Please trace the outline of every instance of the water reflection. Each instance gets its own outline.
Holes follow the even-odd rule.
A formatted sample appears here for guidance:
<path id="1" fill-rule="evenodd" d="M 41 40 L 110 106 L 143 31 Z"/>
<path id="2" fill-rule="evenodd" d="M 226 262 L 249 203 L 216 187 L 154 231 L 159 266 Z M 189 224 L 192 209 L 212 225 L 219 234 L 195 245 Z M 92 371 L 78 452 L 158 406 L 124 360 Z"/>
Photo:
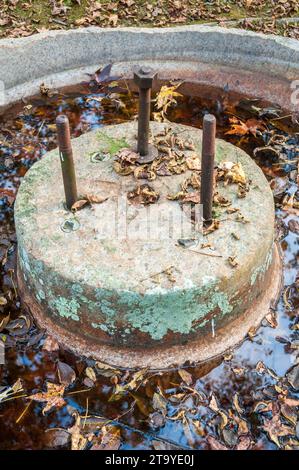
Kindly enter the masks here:
<path id="1" fill-rule="evenodd" d="M 86 384 L 85 366 L 95 366 L 91 360 L 87 363 L 61 350 L 48 352 L 43 349 L 44 339 L 34 325 L 30 325 L 31 344 L 25 334 L 8 336 L 7 341 L 12 347 L 8 349 L 5 366 L 0 368 L 0 386 L 11 385 L 21 376 L 25 393 L 34 394 L 44 388 L 45 381 L 57 383 L 57 360 L 69 364 L 74 370 L 78 379 L 68 388 L 65 397 L 65 406 L 46 415 L 42 414 L 43 403 L 31 402 L 25 414 L 28 400 L 23 397 L 1 403 L 0 408 L 0 449 L 42 449 L 48 446 L 69 447 L 69 442 L 54 444 L 49 429 L 60 428 L 69 429 L 74 423 L 73 413 L 85 416 L 85 430 L 96 433 L 102 423 L 110 421 L 121 429 L 121 449 L 154 448 L 158 449 L 183 448 L 211 448 L 207 435 L 212 436 L 224 445 L 229 446 L 229 439 L 233 440 L 238 426 L 247 426 L 255 449 L 276 448 L 262 429 L 263 420 L 260 414 L 253 412 L 254 404 L 259 401 L 277 401 L 277 383 L 298 360 L 298 349 L 289 346 L 298 339 L 298 309 L 299 305 L 298 282 L 298 233 L 289 231 L 289 221 L 299 218 L 277 207 L 277 221 L 281 235 L 280 243 L 284 259 L 284 289 L 289 288 L 288 297 L 291 309 L 286 307 L 285 298 L 281 298 L 277 307 L 277 328 L 272 328 L 266 320 L 252 338 L 247 340 L 232 353 L 232 357 L 221 358 L 204 365 L 187 369 L 191 376 L 191 384 L 185 382 L 177 371 L 150 374 L 146 382 L 115 400 L 111 400 L 117 381 L 127 379 L 123 373 L 120 379 L 99 374 L 95 384 Z M 0 177 L 1 198 L 0 202 L 1 234 L 0 247 L 9 260 L 2 265 L 1 289 L 5 294 L 16 289 L 10 272 L 14 266 L 15 244 L 12 198 L 28 168 L 46 152 L 56 146 L 55 119 L 58 112 L 67 113 L 74 137 L 112 122 L 122 122 L 136 114 L 136 95 L 121 92 L 121 104 L 109 101 L 104 93 L 87 93 L 84 88 L 68 94 L 59 94 L 49 98 L 36 98 L 25 104 L 20 102 L 2 118 L 0 136 L 0 160 L 5 165 Z M 196 96 L 196 87 L 192 87 L 193 96 L 184 96 L 169 115 L 169 120 L 200 127 L 204 112 L 216 112 L 218 119 L 218 136 L 231 141 L 253 155 L 253 149 L 262 143 L 252 136 L 241 139 L 227 135 L 230 111 L 240 102 L 240 98 L 215 90 L 211 101 L 209 90 L 200 90 L 200 96 Z M 276 161 L 257 159 L 270 179 L 293 171 L 293 165 L 287 162 L 284 168 Z M 298 128 L 288 123 L 287 129 L 278 130 L 296 146 Z M 167 414 L 153 406 L 154 393 L 160 394 L 166 403 Z M 21 316 L 18 298 L 13 297 L 9 306 L 13 319 Z M 241 417 L 233 406 L 237 394 L 244 412 Z M 211 395 L 217 398 L 220 414 L 210 407 Z M 274 373 L 263 373 L 257 370 L 257 364 L 261 362 Z M 247 109 L 239 111 L 244 119 L 251 116 Z M 298 191 L 293 181 L 286 194 Z M 291 397 L 296 397 L 295 390 L 290 390 Z M 225 428 L 227 432 L 226 439 L 222 436 Z M 222 430 L 222 423 L 227 419 L 227 423 Z M 293 153 L 288 156 L 292 159 L 297 156 Z M 246 422 L 240 424 L 240 417 Z"/>

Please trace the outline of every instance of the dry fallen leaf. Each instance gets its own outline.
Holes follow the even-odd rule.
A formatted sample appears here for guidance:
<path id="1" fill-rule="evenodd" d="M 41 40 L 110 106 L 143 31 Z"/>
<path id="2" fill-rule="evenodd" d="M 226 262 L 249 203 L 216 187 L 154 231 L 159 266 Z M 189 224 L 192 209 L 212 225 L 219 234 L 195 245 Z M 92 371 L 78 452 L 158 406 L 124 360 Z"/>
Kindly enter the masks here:
<path id="1" fill-rule="evenodd" d="M 238 261 L 236 260 L 236 256 L 229 256 L 228 258 L 228 262 L 231 267 L 236 268 L 238 265 Z"/>
<path id="2" fill-rule="evenodd" d="M 127 196 L 130 202 L 134 203 L 135 204 L 140 204 L 147 205 L 155 203 L 159 198 L 159 194 L 150 186 L 146 184 L 144 184 L 140 186 L 137 186 L 134 190 L 129 192 Z"/>
<path id="3" fill-rule="evenodd" d="M 190 155 L 187 159 L 186 157 L 186 163 L 189 170 L 193 170 L 198 171 L 201 169 L 201 165 L 199 157 L 195 154 L 191 156 Z"/>
<path id="4" fill-rule="evenodd" d="M 88 200 L 86 199 L 81 199 L 77 201 L 72 205 L 71 209 L 74 213 L 75 212 L 83 208 L 84 206 L 88 204 Z"/>
<path id="5" fill-rule="evenodd" d="M 82 208 L 86 206 L 94 203 L 96 204 L 100 204 L 104 202 L 109 198 L 105 196 L 97 196 L 92 194 L 88 194 L 83 196 L 82 195 L 82 199 L 80 199 L 73 204 L 71 208 L 72 211 L 75 212 L 82 209 Z"/>
<path id="6" fill-rule="evenodd" d="M 126 165 L 130 165 L 135 164 L 135 163 L 138 159 L 140 156 L 139 154 L 128 148 L 122 148 L 116 155 L 116 160 L 120 162 L 122 166 Z"/>
<path id="7" fill-rule="evenodd" d="M 86 199 L 89 203 L 94 204 L 100 204 L 106 201 L 109 198 L 106 196 L 99 196 L 91 194 L 87 194 L 83 196 L 83 199 Z"/>
<path id="8" fill-rule="evenodd" d="M 220 225 L 220 221 L 218 220 L 214 220 L 213 219 L 212 224 L 208 225 L 210 226 L 204 227 L 203 234 L 205 236 L 213 232 L 218 229 L 219 229 Z"/>
<path id="9" fill-rule="evenodd" d="M 246 181 L 246 176 L 241 163 L 239 161 L 238 163 L 227 161 L 223 161 L 219 164 L 218 168 L 218 172 L 217 179 L 223 179 L 225 184 L 234 183 L 244 185 L 246 185 L 247 179 Z"/>

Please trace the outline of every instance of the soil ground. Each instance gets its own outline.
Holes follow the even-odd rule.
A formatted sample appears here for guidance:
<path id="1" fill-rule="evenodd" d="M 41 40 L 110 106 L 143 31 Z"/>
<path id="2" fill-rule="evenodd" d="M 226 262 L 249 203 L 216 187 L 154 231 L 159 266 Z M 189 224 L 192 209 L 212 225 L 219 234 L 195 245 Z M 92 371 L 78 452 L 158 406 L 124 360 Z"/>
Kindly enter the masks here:
<path id="1" fill-rule="evenodd" d="M 94 25 L 102 27 L 139 26 L 147 27 L 192 24 L 212 24 L 230 27 L 237 27 L 297 38 L 299 38 L 299 5 L 298 0 L 198 0 L 135 0 L 96 1 L 82 0 L 29 0 L 25 2 L 18 0 L 5 0 L 0 2 L 0 37 L 19 37 L 29 35 L 49 29 L 64 29 Z"/>

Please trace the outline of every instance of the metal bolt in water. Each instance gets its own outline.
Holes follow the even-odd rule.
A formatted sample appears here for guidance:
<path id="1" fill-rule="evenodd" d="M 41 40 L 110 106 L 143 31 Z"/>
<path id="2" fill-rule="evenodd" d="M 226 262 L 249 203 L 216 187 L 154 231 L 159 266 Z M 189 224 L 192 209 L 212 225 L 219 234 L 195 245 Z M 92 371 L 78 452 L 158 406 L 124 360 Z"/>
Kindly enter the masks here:
<path id="1" fill-rule="evenodd" d="M 212 206 L 213 200 L 214 178 L 214 169 L 215 151 L 216 143 L 215 145 L 216 131 L 216 120 L 215 116 L 209 114 L 204 116 L 203 123 L 202 157 L 201 160 L 201 202 L 203 209 L 203 213 L 204 225 L 207 226 L 212 223 Z"/>
<path id="2" fill-rule="evenodd" d="M 71 142 L 69 122 L 68 118 L 64 115 L 57 116 L 56 123 L 59 150 L 62 172 L 66 203 L 67 208 L 70 210 L 75 202 L 78 200 L 76 180 L 75 170 Z"/>
<path id="3" fill-rule="evenodd" d="M 151 97 L 151 91 L 153 83 L 158 74 L 147 67 L 141 67 L 138 71 L 134 73 L 134 80 L 139 88 L 139 103 L 138 126 L 138 136 L 137 151 L 140 155 L 139 163 L 147 163 L 153 161 L 158 154 L 155 148 L 149 144 L 149 127 L 150 119 Z"/>

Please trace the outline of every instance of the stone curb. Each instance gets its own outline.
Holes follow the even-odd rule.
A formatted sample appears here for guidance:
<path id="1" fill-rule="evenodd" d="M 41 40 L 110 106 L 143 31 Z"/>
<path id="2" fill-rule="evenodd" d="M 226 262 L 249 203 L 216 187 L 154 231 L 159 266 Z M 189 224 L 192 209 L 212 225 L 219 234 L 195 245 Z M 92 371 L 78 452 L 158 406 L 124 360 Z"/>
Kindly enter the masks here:
<path id="1" fill-rule="evenodd" d="M 120 28 L 114 29 L 93 27 L 64 31 L 50 31 L 24 38 L 12 39 L 4 39 L 0 41 L 0 80 L 4 83 L 5 92 L 0 105 L 5 106 L 23 97 L 29 96 L 38 92 L 40 83 L 44 81 L 51 86 L 59 86 L 77 83 L 87 78 L 85 74 L 96 70 L 100 66 L 107 63 L 122 64 L 117 68 L 129 76 L 132 72 L 132 66 L 138 63 L 150 61 L 169 78 L 182 75 L 184 79 L 191 78 L 198 72 L 203 81 L 210 83 L 211 78 L 204 78 L 207 67 L 222 73 L 217 85 L 225 85 L 223 81 L 237 73 L 244 82 L 249 74 L 260 74 L 265 76 L 264 82 L 277 82 L 282 81 L 290 87 L 290 82 L 299 78 L 299 41 L 292 39 L 256 33 L 239 29 L 228 29 L 219 27 L 195 25 L 171 28 Z M 278 101 L 282 101 L 281 90 L 275 91 Z M 236 78 L 230 88 L 238 87 Z M 257 89 L 262 91 L 266 86 L 262 85 Z"/>

